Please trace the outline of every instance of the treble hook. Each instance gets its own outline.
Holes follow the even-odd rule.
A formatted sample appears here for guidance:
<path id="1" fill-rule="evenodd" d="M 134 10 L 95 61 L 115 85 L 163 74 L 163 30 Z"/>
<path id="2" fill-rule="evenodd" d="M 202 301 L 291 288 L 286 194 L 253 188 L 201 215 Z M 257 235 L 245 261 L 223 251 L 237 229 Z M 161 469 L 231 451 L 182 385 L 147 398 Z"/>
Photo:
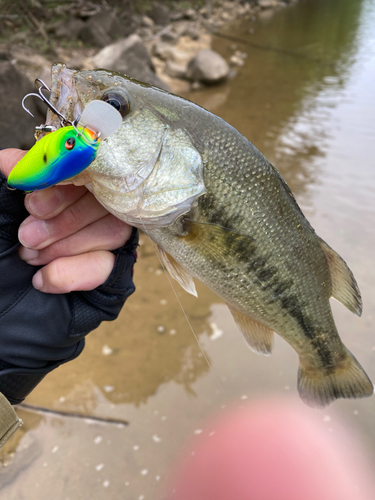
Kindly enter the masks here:
<path id="1" fill-rule="evenodd" d="M 92 145 L 97 143 L 101 135 L 101 131 L 97 132 L 93 130 L 89 127 L 85 125 L 82 130 L 77 129 L 81 115 L 80 114 L 72 121 L 69 120 L 63 115 L 54 107 L 43 93 L 43 90 L 48 90 L 46 91 L 51 92 L 51 90 L 43 80 L 37 78 L 35 81 L 35 85 L 39 93 L 30 93 L 25 96 L 22 101 L 22 106 L 25 111 L 33 117 L 35 117 L 25 105 L 24 102 L 28 96 L 35 96 L 47 105 L 50 110 L 54 113 L 60 118 L 62 127 L 68 125 L 73 126 L 78 135 L 82 137 L 88 145 Z M 35 129 L 44 132 L 51 132 L 57 129 L 53 126 L 47 125 L 41 125 Z M 83 133 L 86 128 L 91 131 L 95 133 L 95 141 L 89 141 Z"/>
<path id="2" fill-rule="evenodd" d="M 38 78 L 35 81 L 35 85 L 39 93 L 30 93 L 25 96 L 22 101 L 22 106 L 25 111 L 33 117 L 35 117 L 25 105 L 24 102 L 28 96 L 34 96 L 38 98 L 47 105 L 49 109 L 59 117 L 63 126 L 66 124 L 72 125 L 74 124 L 63 115 L 54 107 L 43 93 L 43 90 L 47 90 L 48 92 L 52 91 L 44 81 Z"/>

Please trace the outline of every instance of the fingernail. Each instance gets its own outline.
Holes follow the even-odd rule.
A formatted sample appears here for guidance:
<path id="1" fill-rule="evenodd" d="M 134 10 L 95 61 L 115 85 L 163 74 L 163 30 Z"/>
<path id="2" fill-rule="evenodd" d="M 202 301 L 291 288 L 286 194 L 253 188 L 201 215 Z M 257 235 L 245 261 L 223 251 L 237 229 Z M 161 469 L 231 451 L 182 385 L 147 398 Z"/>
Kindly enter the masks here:
<path id="1" fill-rule="evenodd" d="M 23 246 L 21 246 L 21 248 L 19 250 L 19 255 L 22 260 L 26 261 L 30 261 L 35 259 L 38 257 L 39 253 L 37 250 L 27 248 Z"/>
<path id="2" fill-rule="evenodd" d="M 19 240 L 23 246 L 35 248 L 47 240 L 50 236 L 47 227 L 47 223 L 44 221 L 36 220 L 21 225 L 19 229 L 19 235 L 18 233 Z"/>
<path id="3" fill-rule="evenodd" d="M 62 200 L 62 195 L 60 191 L 55 188 L 45 190 L 33 192 L 29 197 L 27 201 L 28 207 L 33 214 L 40 216 L 44 216 L 49 214 L 57 209 L 60 204 Z"/>
<path id="4" fill-rule="evenodd" d="M 43 287 L 43 281 L 42 272 L 40 271 L 38 271 L 34 276 L 32 280 L 33 285 L 35 289 L 41 290 Z"/>

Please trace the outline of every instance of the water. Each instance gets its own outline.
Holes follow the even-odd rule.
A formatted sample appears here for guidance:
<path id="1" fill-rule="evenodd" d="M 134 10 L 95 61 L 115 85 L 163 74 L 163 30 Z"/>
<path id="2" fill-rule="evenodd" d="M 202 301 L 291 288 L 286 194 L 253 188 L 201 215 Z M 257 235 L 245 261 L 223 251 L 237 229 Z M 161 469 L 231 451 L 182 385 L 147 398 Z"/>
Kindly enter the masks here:
<path id="1" fill-rule="evenodd" d="M 285 342 L 277 337 L 273 355 L 266 358 L 255 355 L 247 349 L 225 305 L 211 292 L 197 283 L 198 300 L 176 287 L 178 295 L 211 364 L 209 368 L 189 328 L 150 244 L 144 236 L 135 273 L 137 293 L 130 298 L 118 321 L 103 325 L 90 335 L 84 352 L 80 358 L 50 374 L 28 399 L 28 403 L 84 414 L 126 420 L 129 426 L 101 424 L 81 419 L 42 415 L 20 410 L 26 425 L 6 451 L 18 448 L 13 460 L 0 477 L 0 490 L 4 498 L 102 499 L 115 498 L 148 500 L 162 498 L 163 483 L 181 447 L 199 433 L 207 416 L 230 404 L 240 406 L 259 398 L 284 395 L 297 402 L 296 380 L 298 363 L 297 355 Z M 294 192 L 300 205 L 315 229 L 348 263 L 357 279 L 363 296 L 364 310 L 362 318 L 357 318 L 338 303 L 332 302 L 335 320 L 342 339 L 375 382 L 375 295 L 374 291 L 375 273 L 373 249 L 375 242 L 375 175 L 373 149 L 375 135 L 375 2 L 368 0 L 308 0 L 252 22 L 240 22 L 227 29 L 226 33 L 267 48 L 258 48 L 216 37 L 213 47 L 229 58 L 233 44 L 249 55 L 238 75 L 223 86 L 192 93 L 188 97 L 224 118 L 247 137 L 275 164 Z M 375 398 L 354 401 L 338 401 L 321 412 L 312 410 L 314 417 L 334 433 L 339 422 L 346 426 L 348 433 L 365 447 L 370 460 L 375 466 Z"/>

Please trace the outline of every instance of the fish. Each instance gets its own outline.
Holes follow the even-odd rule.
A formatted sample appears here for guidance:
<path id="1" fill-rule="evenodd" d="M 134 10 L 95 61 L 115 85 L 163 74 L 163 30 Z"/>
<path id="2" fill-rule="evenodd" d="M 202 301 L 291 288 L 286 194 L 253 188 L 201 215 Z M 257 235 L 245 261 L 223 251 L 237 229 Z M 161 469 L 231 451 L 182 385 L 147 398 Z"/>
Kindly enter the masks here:
<path id="1" fill-rule="evenodd" d="M 120 219 L 141 229 L 156 243 L 161 260 L 168 271 L 188 293 L 196 295 L 194 278 L 198 279 L 226 302 L 249 347 L 257 353 L 270 355 L 275 332 L 287 341 L 299 356 L 298 389 L 301 399 L 310 406 L 322 408 L 339 398 L 359 398 L 373 395 L 374 386 L 359 363 L 342 342 L 336 328 L 329 301 L 332 296 L 359 317 L 362 312 L 362 299 L 356 280 L 344 260 L 318 235 L 305 217 L 290 189 L 277 170 L 250 141 L 222 119 L 186 99 L 123 75 L 102 69 L 81 71 L 71 70 L 58 63 L 52 67 L 51 103 L 68 119 L 74 120 L 92 100 L 101 100 L 115 107 L 122 116 L 122 128 L 101 143 L 95 159 L 84 171 L 63 182 L 86 186 L 106 209 Z M 47 125 L 59 127 L 59 119 L 53 112 L 47 111 Z"/>

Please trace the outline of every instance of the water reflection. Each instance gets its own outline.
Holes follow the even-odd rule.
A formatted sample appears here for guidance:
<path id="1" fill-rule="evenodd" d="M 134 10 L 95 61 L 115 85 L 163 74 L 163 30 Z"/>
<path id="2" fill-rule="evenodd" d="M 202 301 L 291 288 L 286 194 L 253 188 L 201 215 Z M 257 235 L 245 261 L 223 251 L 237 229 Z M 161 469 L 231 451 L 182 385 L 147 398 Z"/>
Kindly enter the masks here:
<path id="1" fill-rule="evenodd" d="M 238 70 L 238 75 L 230 85 L 230 92 L 224 105 L 211 106 L 212 96 L 223 92 L 221 88 L 205 90 L 186 95 L 192 100 L 218 114 L 245 135 L 279 170 L 295 193 L 305 193 L 308 187 L 318 179 L 318 172 L 312 165 L 314 158 L 324 155 L 324 147 L 329 133 L 324 126 L 329 110 L 337 101 L 335 93 L 343 88 L 353 65 L 358 45 L 358 30 L 362 9 L 362 1 L 343 0 L 338 9 L 336 0 L 303 1 L 297 8 L 280 10 L 270 18 L 263 18 L 252 24 L 249 33 L 249 22 L 238 22 L 223 32 L 257 46 L 258 48 L 216 37 L 213 48 L 229 58 L 235 46 L 248 54 L 245 65 Z M 326 88 L 327 94 L 322 97 L 326 105 L 322 109 L 316 98 Z"/>
<path id="2" fill-rule="evenodd" d="M 95 332 L 91 333 L 83 354 L 79 360 L 63 367 L 46 378 L 42 386 L 29 397 L 28 401 L 37 404 L 51 405 L 55 408 L 78 411 L 83 413 L 94 412 L 97 405 L 94 387 L 99 387 L 107 399 L 113 403 L 132 403 L 138 406 L 156 393 L 160 385 L 173 380 L 184 387 L 189 393 L 193 393 L 192 384 L 200 377 L 208 371 L 208 366 L 179 306 L 173 291 L 149 240 L 143 235 L 141 239 L 142 244 L 139 250 L 139 262 L 135 269 L 135 278 L 137 293 L 130 298 L 120 316 L 119 320 L 114 323 L 104 323 Z M 199 334 L 210 329 L 207 321 L 212 301 L 217 300 L 215 295 L 207 290 L 203 291 L 203 286 L 198 288 L 199 299 L 188 295 L 174 282 L 178 296 L 182 301 L 185 310 L 194 331 Z"/>

